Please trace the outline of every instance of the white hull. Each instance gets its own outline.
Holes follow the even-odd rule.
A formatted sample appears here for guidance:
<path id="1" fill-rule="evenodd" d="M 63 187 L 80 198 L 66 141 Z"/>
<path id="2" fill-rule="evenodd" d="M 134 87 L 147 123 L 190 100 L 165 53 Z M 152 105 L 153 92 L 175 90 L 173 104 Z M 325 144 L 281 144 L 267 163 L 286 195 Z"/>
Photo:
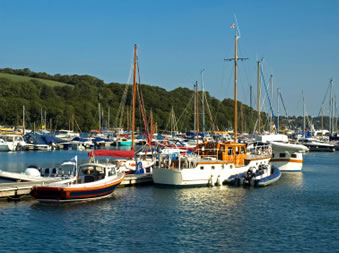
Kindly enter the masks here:
<path id="1" fill-rule="evenodd" d="M 0 152 L 6 152 L 10 151 L 9 145 L 4 143 L 1 143 L 0 146 Z"/>
<path id="2" fill-rule="evenodd" d="M 16 150 L 18 143 L 14 142 L 1 142 L 0 145 L 0 151 L 6 152 L 11 151 L 16 151 Z"/>
<path id="3" fill-rule="evenodd" d="M 271 143 L 272 147 L 272 150 L 278 152 L 284 152 L 284 151 L 292 153 L 299 152 L 304 153 L 309 151 L 307 147 L 301 144 L 284 143 L 280 142 L 276 142 L 272 141 Z"/>
<path id="4" fill-rule="evenodd" d="M 17 149 L 25 146 L 25 143 L 22 136 L 16 135 L 1 135 L 0 138 L 0 151 L 6 152 L 11 151 L 16 151 Z"/>
<path id="5" fill-rule="evenodd" d="M 299 146 L 303 146 L 303 145 L 284 143 L 279 143 L 275 145 L 275 143 L 272 143 L 272 147 L 273 153 L 271 161 L 272 165 L 277 167 L 281 172 L 300 172 L 302 171 L 303 161 L 303 153 L 306 152 L 304 148 L 297 147 Z"/>
<path id="6" fill-rule="evenodd" d="M 172 169 L 170 168 L 161 168 L 157 167 L 153 169 L 153 179 L 154 183 L 158 184 L 180 186 L 188 186 L 211 185 L 220 185 L 228 180 L 232 176 L 238 175 L 246 172 L 251 167 L 255 167 L 257 168 L 259 164 L 264 164 L 269 165 L 269 158 L 260 160 L 252 161 L 246 166 L 236 167 L 235 168 L 234 164 L 226 163 L 211 163 L 207 164 L 203 162 L 198 162 L 197 166 L 193 168 Z"/>
<path id="7" fill-rule="evenodd" d="M 274 161 L 274 159 L 272 159 L 271 162 L 272 165 L 278 168 L 282 172 L 301 172 L 302 170 L 302 166 L 303 164 L 299 162 L 294 162 L 293 160 L 287 159 L 284 161 Z"/>

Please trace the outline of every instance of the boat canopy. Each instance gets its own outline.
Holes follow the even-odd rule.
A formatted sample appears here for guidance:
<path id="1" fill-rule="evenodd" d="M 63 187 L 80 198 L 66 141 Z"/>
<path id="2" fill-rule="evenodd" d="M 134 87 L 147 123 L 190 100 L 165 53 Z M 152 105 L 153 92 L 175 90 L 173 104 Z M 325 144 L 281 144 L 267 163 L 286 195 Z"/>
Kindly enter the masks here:
<path id="1" fill-rule="evenodd" d="M 96 150 L 88 152 L 88 156 L 90 157 L 95 156 L 108 157 L 112 157 L 129 158 L 133 158 L 135 154 L 133 149 L 129 151 L 123 150 Z"/>

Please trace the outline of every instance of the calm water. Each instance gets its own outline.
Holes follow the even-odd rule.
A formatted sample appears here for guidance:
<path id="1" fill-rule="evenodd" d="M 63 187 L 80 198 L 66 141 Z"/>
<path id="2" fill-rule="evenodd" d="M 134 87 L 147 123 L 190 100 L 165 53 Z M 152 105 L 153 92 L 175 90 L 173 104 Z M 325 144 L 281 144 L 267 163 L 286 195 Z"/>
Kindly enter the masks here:
<path id="1" fill-rule="evenodd" d="M 334 153 L 309 153 L 304 158 L 304 173 L 283 174 L 279 182 L 266 188 L 244 188 L 228 187 L 171 189 L 152 186 L 118 188 L 112 198 L 79 204 L 49 205 L 42 205 L 33 200 L 14 202 L 0 201 L 0 252 L 186 252 L 339 252 L 339 152 Z M 43 166 L 53 166 L 77 154 L 81 161 L 87 161 L 87 152 L 64 151 L 45 152 L 0 153 L 0 169 L 14 171 L 22 171 L 27 165 L 39 163 Z"/>

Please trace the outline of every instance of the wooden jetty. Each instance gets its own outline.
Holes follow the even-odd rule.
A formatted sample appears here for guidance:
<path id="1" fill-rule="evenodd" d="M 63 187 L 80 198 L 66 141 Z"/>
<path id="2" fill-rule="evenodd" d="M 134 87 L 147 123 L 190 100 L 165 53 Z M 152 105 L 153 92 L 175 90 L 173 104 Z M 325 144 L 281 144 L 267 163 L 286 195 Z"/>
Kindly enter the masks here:
<path id="1" fill-rule="evenodd" d="M 22 197 L 29 196 L 33 186 L 46 184 L 59 181 L 61 178 L 50 178 L 46 177 L 37 181 L 25 182 L 21 182 L 27 178 L 21 178 L 20 179 L 18 175 L 17 182 L 5 183 L 0 183 L 0 199 L 9 200 L 18 200 Z M 153 184 L 152 174 L 148 173 L 146 174 L 127 174 L 122 182 L 119 187 L 132 186 L 136 186 L 144 184 Z M 2 171 L 6 176 L 7 176 L 6 172 Z M 13 180 L 15 178 L 9 178 Z M 24 175 L 19 175 L 24 177 Z"/>
<path id="2" fill-rule="evenodd" d="M 151 184 L 153 183 L 152 174 L 148 173 L 144 174 L 128 174 L 126 175 L 124 180 L 121 182 L 120 186 L 128 186 L 144 184 Z"/>
<path id="3" fill-rule="evenodd" d="M 42 185 L 46 183 L 50 183 L 55 182 L 59 180 L 61 180 L 57 178 L 53 178 L 55 179 L 48 179 L 47 181 L 33 182 L 21 182 L 5 183 L 1 183 L 0 186 L 0 199 L 19 200 L 21 197 L 29 195 L 31 191 L 33 186 L 38 185 Z"/>

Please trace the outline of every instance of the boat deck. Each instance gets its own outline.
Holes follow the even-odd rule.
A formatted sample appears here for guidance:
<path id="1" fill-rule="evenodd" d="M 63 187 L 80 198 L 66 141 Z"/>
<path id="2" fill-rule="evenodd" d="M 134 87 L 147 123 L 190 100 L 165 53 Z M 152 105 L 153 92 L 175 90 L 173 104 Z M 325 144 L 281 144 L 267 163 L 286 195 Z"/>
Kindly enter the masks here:
<path id="1" fill-rule="evenodd" d="M 152 174 L 148 173 L 144 174 L 127 174 L 125 177 L 125 178 L 120 185 L 121 186 L 128 186 L 144 184 L 151 184 L 153 183 Z"/>

